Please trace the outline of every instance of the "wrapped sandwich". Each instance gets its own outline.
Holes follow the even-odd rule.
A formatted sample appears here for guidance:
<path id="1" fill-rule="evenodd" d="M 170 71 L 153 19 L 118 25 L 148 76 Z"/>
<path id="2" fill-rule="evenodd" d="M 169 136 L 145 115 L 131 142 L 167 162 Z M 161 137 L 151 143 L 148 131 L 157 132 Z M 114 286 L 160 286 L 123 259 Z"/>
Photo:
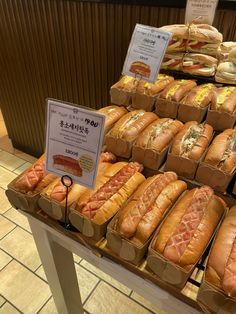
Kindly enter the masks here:
<path id="1" fill-rule="evenodd" d="M 224 61 L 226 62 L 222 62 L 218 65 L 215 77 L 216 82 L 231 84 L 236 84 L 236 64 L 230 61 Z"/>

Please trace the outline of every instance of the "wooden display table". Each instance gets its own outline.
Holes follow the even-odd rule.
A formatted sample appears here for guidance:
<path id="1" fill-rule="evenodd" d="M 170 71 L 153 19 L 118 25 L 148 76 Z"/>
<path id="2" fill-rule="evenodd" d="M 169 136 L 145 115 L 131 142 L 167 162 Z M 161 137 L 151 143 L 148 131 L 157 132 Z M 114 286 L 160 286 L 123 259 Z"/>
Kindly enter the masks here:
<path id="1" fill-rule="evenodd" d="M 160 308 L 170 314 L 174 314 L 178 313 L 185 314 L 195 314 L 200 313 L 200 309 L 195 301 L 182 294 L 178 289 L 160 282 L 157 277 L 146 270 L 144 265 L 137 267 L 127 262 L 121 260 L 106 248 L 105 243 L 105 239 L 97 243 L 89 240 L 78 233 L 66 230 L 56 221 L 54 221 L 41 213 L 26 213 L 25 211 L 19 210 L 24 215 L 28 218 L 32 232 L 47 278 L 57 309 L 59 314 L 78 314 L 83 313 L 83 309 L 75 270 L 72 252 L 76 254 L 107 274 L 111 276 Z"/>

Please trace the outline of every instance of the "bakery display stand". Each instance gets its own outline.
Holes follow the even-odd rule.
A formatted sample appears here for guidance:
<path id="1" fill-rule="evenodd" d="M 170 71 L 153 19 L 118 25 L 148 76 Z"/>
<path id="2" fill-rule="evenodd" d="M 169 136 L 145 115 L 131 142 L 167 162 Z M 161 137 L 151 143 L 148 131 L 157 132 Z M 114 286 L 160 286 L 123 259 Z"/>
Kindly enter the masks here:
<path id="1" fill-rule="evenodd" d="M 136 292 L 153 304 L 170 314 L 176 314 L 176 309 L 178 309 L 178 313 L 185 314 L 196 314 L 201 312 L 185 303 L 166 291 L 165 291 L 150 281 L 141 277 L 106 257 L 99 254 L 98 251 L 94 251 L 87 245 L 78 242 L 65 233 L 70 232 L 59 227 L 55 228 L 51 225 L 49 220 L 38 219 L 37 214 L 29 213 L 19 210 L 28 219 L 37 248 L 52 294 L 57 309 L 59 314 L 83 314 L 83 309 L 79 287 L 77 280 L 72 252 L 76 254 L 107 274 Z"/>

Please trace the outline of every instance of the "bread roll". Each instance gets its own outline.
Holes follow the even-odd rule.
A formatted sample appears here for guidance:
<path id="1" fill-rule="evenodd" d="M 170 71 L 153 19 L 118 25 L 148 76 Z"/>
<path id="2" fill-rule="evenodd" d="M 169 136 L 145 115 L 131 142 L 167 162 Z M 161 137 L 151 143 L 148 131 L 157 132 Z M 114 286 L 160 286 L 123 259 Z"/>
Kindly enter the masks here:
<path id="1" fill-rule="evenodd" d="M 98 110 L 98 112 L 99 112 L 105 115 L 106 119 L 105 118 L 105 123 L 104 128 L 107 129 L 108 129 L 114 124 L 124 115 L 128 112 L 127 111 L 124 107 L 112 105 L 105 107 Z"/>
<path id="2" fill-rule="evenodd" d="M 179 102 L 186 94 L 188 92 L 194 87 L 197 85 L 194 81 L 188 80 L 176 80 L 171 83 L 161 92 L 159 97 L 163 99 L 171 100 L 172 101 Z"/>
<path id="3" fill-rule="evenodd" d="M 117 83 L 112 86 L 113 87 L 114 87 L 121 90 L 128 92 L 133 92 L 131 91 L 135 88 L 137 81 L 134 77 L 128 76 L 123 76 Z"/>
<path id="4" fill-rule="evenodd" d="M 236 66 L 233 62 L 227 61 L 223 62 L 222 62 L 218 65 L 217 70 L 215 77 L 215 80 L 218 82 L 230 84 L 236 84 Z"/>
<path id="5" fill-rule="evenodd" d="M 203 84 L 195 87 L 181 100 L 181 104 L 203 108 L 207 107 L 211 102 L 212 96 L 212 92 L 215 88 L 214 84 L 209 83 L 207 84 Z"/>
<path id="6" fill-rule="evenodd" d="M 223 171 L 230 174 L 234 172 L 236 168 L 236 130 L 234 129 L 227 129 L 215 138 L 210 146 L 206 156 L 204 160 L 204 162 L 222 170 Z"/>
<path id="7" fill-rule="evenodd" d="M 132 162 L 125 165 L 117 172 L 112 176 L 90 195 L 86 203 L 80 199 L 79 202 L 80 207 L 79 209 L 82 215 L 84 215 L 98 224 L 102 224 L 109 220 L 120 208 L 127 200 L 141 183 L 145 180 L 145 177 L 138 172 L 142 169 L 140 164 Z M 108 172 L 111 172 L 111 167 Z"/>
<path id="8" fill-rule="evenodd" d="M 206 124 L 199 124 L 195 121 L 188 121 L 184 126 L 180 132 L 175 137 L 173 142 L 171 152 L 173 155 L 177 155 L 183 157 L 195 160 L 199 160 L 203 154 L 209 144 L 213 134 L 213 129 L 210 125 Z"/>
<path id="9" fill-rule="evenodd" d="M 131 141 L 135 140 L 140 133 L 152 122 L 157 119 L 157 117 L 154 113 L 150 112 L 146 112 L 143 110 L 135 110 L 128 113 L 121 118 L 115 125 L 109 133 L 110 136 L 123 139 L 127 141 Z"/>
<path id="10" fill-rule="evenodd" d="M 167 118 L 163 118 L 157 120 L 152 123 L 140 134 L 135 143 L 135 145 L 141 147 L 145 149 L 151 149 L 160 152 L 170 144 L 176 134 L 180 131 L 183 126 L 182 122 L 175 120 Z"/>
<path id="11" fill-rule="evenodd" d="M 207 186 L 203 186 L 200 188 L 196 188 L 186 193 L 172 210 L 165 220 L 158 233 L 153 243 L 153 248 L 167 259 L 185 269 L 190 270 L 197 262 L 206 248 L 224 212 L 226 205 L 223 200 L 216 196 L 211 188 Z"/>
<path id="12" fill-rule="evenodd" d="M 130 239 L 134 237 L 133 241 L 143 243 L 148 239 L 160 221 L 164 213 L 172 204 L 177 198 L 186 188 L 186 184 L 182 182 L 177 181 L 177 175 L 173 172 L 167 172 L 165 173 L 154 176 L 147 179 L 134 194 L 131 200 L 128 204 L 122 211 L 115 224 L 115 228 L 124 238 Z M 170 183 L 175 183 L 171 185 Z"/>
<path id="13" fill-rule="evenodd" d="M 232 86 L 224 86 L 226 87 L 217 88 L 213 93 L 211 107 L 212 110 L 214 110 L 222 112 L 226 112 L 230 114 L 236 114 L 236 87 Z"/>
<path id="14" fill-rule="evenodd" d="M 206 269 L 205 276 L 205 280 L 218 288 L 226 293 L 229 297 L 236 297 L 236 279 L 235 281 L 236 273 L 235 265 L 236 263 L 236 205 L 230 209 L 230 210 L 224 220 L 217 235 L 211 251 L 209 257 Z"/>
<path id="15" fill-rule="evenodd" d="M 136 91 L 136 93 L 140 94 L 144 94 L 150 96 L 155 96 L 161 91 L 170 83 L 175 79 L 171 76 L 164 74 L 159 74 L 157 79 L 155 83 L 154 84 L 146 82 L 143 80 L 138 81 Z"/>

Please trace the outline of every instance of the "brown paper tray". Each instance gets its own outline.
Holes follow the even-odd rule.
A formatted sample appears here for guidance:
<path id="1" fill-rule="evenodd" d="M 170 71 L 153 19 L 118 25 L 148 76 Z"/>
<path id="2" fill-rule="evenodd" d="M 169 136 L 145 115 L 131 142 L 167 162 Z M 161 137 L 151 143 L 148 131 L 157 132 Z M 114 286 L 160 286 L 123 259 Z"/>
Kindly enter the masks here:
<path id="1" fill-rule="evenodd" d="M 111 102 L 114 104 L 122 106 L 129 106 L 131 104 L 131 100 L 132 94 L 131 92 L 124 91 L 117 88 L 116 88 L 114 84 L 110 89 Z"/>
<path id="2" fill-rule="evenodd" d="M 65 206 L 62 205 L 58 203 L 54 202 L 43 195 L 41 195 L 38 201 L 38 204 L 39 206 L 47 215 L 56 220 L 64 221 L 65 213 Z"/>
<path id="3" fill-rule="evenodd" d="M 165 160 L 166 158 L 169 146 L 168 146 L 165 148 L 160 152 L 156 152 L 155 150 L 149 149 L 145 149 L 134 144 L 133 146 L 132 153 L 132 160 L 135 161 L 139 162 L 144 165 L 144 167 L 154 170 L 158 170 Z"/>
<path id="4" fill-rule="evenodd" d="M 207 107 L 205 108 L 194 107 L 194 106 L 182 104 L 180 102 L 178 109 L 177 119 L 183 122 L 194 121 L 198 121 L 196 122 L 201 123 L 204 119 L 207 113 Z"/>
<path id="5" fill-rule="evenodd" d="M 131 156 L 132 146 L 133 142 L 128 142 L 122 139 L 113 137 L 109 134 L 107 134 L 105 140 L 107 151 L 112 153 L 116 155 L 117 156 L 125 158 L 130 158 Z"/>
<path id="6" fill-rule="evenodd" d="M 159 117 L 168 118 L 176 118 L 177 116 L 178 111 L 179 103 L 171 101 L 157 97 L 156 99 L 155 112 Z"/>
<path id="7" fill-rule="evenodd" d="M 214 129 L 215 130 L 220 131 L 224 131 L 224 130 L 229 128 L 233 128 L 236 122 L 236 115 L 232 115 L 228 113 L 224 112 L 215 111 L 215 110 L 208 109 L 206 120 L 207 123 L 211 125 Z"/>
<path id="8" fill-rule="evenodd" d="M 203 281 L 200 287 L 197 298 L 197 301 L 205 313 L 226 314 L 234 314 L 236 311 L 236 299 L 228 296 L 225 294 L 219 289 L 215 287 L 203 279 Z"/>
<path id="9" fill-rule="evenodd" d="M 156 96 L 151 96 L 143 94 L 134 93 L 132 96 L 132 107 L 136 109 L 143 109 L 146 111 L 153 111 L 155 104 L 156 100 Z"/>
<path id="10" fill-rule="evenodd" d="M 199 166 L 196 173 L 196 181 L 200 182 L 200 183 L 209 185 L 211 187 L 215 190 L 221 192 L 226 192 L 226 191 L 236 172 L 236 171 L 232 174 L 228 174 L 204 162 L 200 162 Z"/>

